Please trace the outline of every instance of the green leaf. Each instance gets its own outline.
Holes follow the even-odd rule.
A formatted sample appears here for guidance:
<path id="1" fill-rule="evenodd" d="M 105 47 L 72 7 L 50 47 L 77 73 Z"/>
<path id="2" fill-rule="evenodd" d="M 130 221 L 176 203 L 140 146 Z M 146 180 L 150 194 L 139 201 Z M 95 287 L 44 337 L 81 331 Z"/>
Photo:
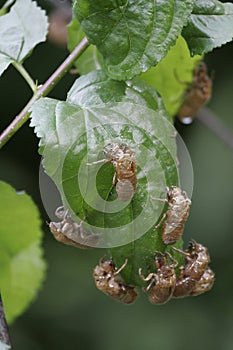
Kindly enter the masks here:
<path id="1" fill-rule="evenodd" d="M 132 81 L 129 85 L 122 82 L 111 81 L 103 72 L 96 71 L 78 79 L 70 90 L 66 102 L 45 98 L 38 101 L 32 106 L 31 123 L 40 139 L 40 143 L 43 147 L 43 164 L 47 174 L 51 176 L 60 192 L 64 205 L 68 208 L 74 220 L 79 221 L 87 214 L 84 226 L 87 231 L 99 234 L 98 247 L 113 248 L 112 253 L 118 264 L 127 257 L 129 261 L 124 277 L 131 283 L 142 286 L 142 282 L 138 277 L 138 265 L 147 271 L 153 262 L 155 250 L 163 251 L 167 249 L 161 240 L 161 236 L 153 228 L 163 210 L 164 205 L 155 198 L 165 198 L 166 186 L 179 184 L 179 178 L 176 163 L 176 144 L 173 137 L 174 129 L 164 116 L 164 111 L 157 102 L 157 96 L 155 92 L 154 109 L 148 108 L 147 100 L 143 95 L 139 98 L 141 104 L 132 102 L 134 94 L 138 102 L 138 91 L 144 91 L 148 86 L 140 81 L 138 85 Z M 137 161 L 137 176 L 138 180 L 137 189 L 131 202 L 122 202 L 117 198 L 115 188 L 112 183 L 114 171 L 112 164 L 108 163 L 88 166 L 87 163 L 103 159 L 103 147 L 110 142 L 126 143 L 135 153 Z M 177 245 L 182 245 L 182 241 L 178 241 Z M 148 98 L 152 100 L 153 94 Z M 124 245 L 124 249 L 119 246 Z"/>
<path id="2" fill-rule="evenodd" d="M 13 62 L 17 62 L 21 63 L 31 52 L 34 47 L 39 43 L 45 40 L 48 27 L 48 23 L 45 11 L 40 9 L 34 1 L 28 0 L 17 0 L 15 4 L 11 8 L 10 12 L 0 17 L 0 76 L 6 68 Z"/>
<path id="3" fill-rule="evenodd" d="M 75 66 L 77 69 L 79 74 L 81 75 L 86 74 L 96 69 L 101 69 L 102 65 L 102 58 L 95 45 L 90 45 L 81 56 L 81 57 L 76 60 L 75 62 Z M 77 19 L 73 18 L 72 22 L 68 25 L 68 48 L 71 53 L 74 49 L 80 42 L 84 37 L 85 36 Z"/>
<path id="4" fill-rule="evenodd" d="M 126 101 L 145 106 L 159 112 L 161 116 L 165 117 L 169 120 L 170 117 L 165 110 L 162 99 L 157 93 L 155 89 L 140 79 L 134 79 L 130 81 L 118 81 L 110 79 L 102 70 L 97 70 L 77 79 L 71 88 L 67 96 L 67 101 L 72 104 L 83 106 L 105 105 L 106 104 Z"/>
<path id="5" fill-rule="evenodd" d="M 174 116 L 177 112 L 183 100 L 182 98 L 184 93 L 187 88 L 187 84 L 192 81 L 193 77 L 193 71 L 197 63 L 201 60 L 202 56 L 196 55 L 190 58 L 190 53 L 186 42 L 180 35 L 177 40 L 176 45 L 172 47 L 165 58 L 161 61 L 160 61 L 156 67 L 153 67 L 148 71 L 142 74 L 140 77 L 157 90 L 162 97 L 166 108 L 170 115 Z"/>
<path id="6" fill-rule="evenodd" d="M 193 4 L 193 0 L 167 0 L 163 1 L 153 0 L 144 0 L 140 1 L 130 0 L 123 0 L 119 1 L 111 0 L 100 1 L 92 0 L 75 0 L 73 8 L 75 16 L 77 17 L 90 43 L 95 44 L 103 56 L 106 70 L 108 75 L 114 79 L 125 80 L 148 70 L 151 66 L 155 65 L 165 56 L 172 45 L 174 45 L 176 40 L 187 20 L 192 10 Z"/>
<path id="7" fill-rule="evenodd" d="M 214 0 L 198 0 L 195 4 L 192 14 L 189 18 L 187 26 L 184 29 L 182 33 L 187 42 L 192 55 L 197 54 L 203 54 L 212 51 L 214 48 L 219 47 L 228 42 L 232 41 L 233 37 L 233 4 L 229 3 L 222 3 L 218 1 Z"/>
<path id="8" fill-rule="evenodd" d="M 1 196 L 0 209 L 1 213 L 0 232 L 0 288 L 5 310 L 7 321 L 11 322 L 25 310 L 29 304 L 36 296 L 38 290 L 44 278 L 45 264 L 42 258 L 42 254 L 41 243 L 42 233 L 40 229 L 40 222 L 38 210 L 29 196 L 24 193 L 18 193 L 9 185 L 0 181 L 0 192 Z"/>

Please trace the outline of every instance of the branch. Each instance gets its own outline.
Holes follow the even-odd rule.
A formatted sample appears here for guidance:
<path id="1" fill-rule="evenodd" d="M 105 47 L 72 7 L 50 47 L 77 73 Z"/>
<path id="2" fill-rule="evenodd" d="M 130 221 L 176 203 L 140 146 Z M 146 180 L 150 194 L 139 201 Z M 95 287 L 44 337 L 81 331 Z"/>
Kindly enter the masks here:
<path id="1" fill-rule="evenodd" d="M 12 122 L 3 132 L 0 136 L 0 150 L 4 146 L 7 141 L 20 129 L 25 122 L 29 119 L 30 113 L 29 111 L 34 102 L 43 97 L 47 95 L 55 86 L 58 82 L 69 69 L 72 65 L 75 60 L 82 54 L 89 45 L 89 43 L 85 37 L 79 44 L 66 59 L 50 77 L 39 89 L 33 96 L 21 112 L 15 118 Z"/>
<path id="2" fill-rule="evenodd" d="M 208 108 L 204 107 L 201 111 L 196 117 L 199 121 L 215 134 L 219 139 L 229 147 L 233 150 L 233 131 L 228 129 L 224 124 L 221 119 L 220 119 Z"/>
<path id="3" fill-rule="evenodd" d="M 8 328 L 5 317 L 4 309 L 1 297 L 1 294 L 0 297 L 0 346 L 2 342 L 5 346 L 6 345 L 5 349 L 9 349 L 10 350 L 11 348 L 9 336 Z"/>

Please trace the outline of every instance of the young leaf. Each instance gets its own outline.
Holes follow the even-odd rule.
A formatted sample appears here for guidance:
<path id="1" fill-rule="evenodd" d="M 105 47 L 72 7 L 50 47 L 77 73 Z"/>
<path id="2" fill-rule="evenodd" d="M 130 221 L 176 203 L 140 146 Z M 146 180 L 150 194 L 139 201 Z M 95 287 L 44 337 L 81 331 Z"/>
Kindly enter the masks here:
<path id="1" fill-rule="evenodd" d="M 78 60 L 75 61 L 75 66 L 77 69 L 79 74 L 83 75 L 88 73 L 96 69 L 101 69 L 102 65 L 102 58 L 95 45 L 90 45 Z M 74 48 L 78 45 L 85 35 L 82 30 L 80 25 L 77 19 L 73 18 L 72 22 L 68 25 L 67 30 L 68 28 L 68 48 L 70 52 L 72 52 Z"/>
<path id="2" fill-rule="evenodd" d="M 183 30 L 182 34 L 187 42 L 192 55 L 197 54 L 203 54 L 212 51 L 214 48 L 219 47 L 228 42 L 232 41 L 233 37 L 233 4 L 229 3 L 222 3 L 216 0 L 197 0 L 194 7 L 191 15 L 189 18 L 187 26 Z"/>
<path id="3" fill-rule="evenodd" d="M 68 208 L 74 220 L 79 221 L 86 215 L 84 227 L 87 231 L 99 234 L 98 247 L 114 247 L 127 244 L 124 252 L 121 248 L 114 248 L 113 255 L 117 262 L 121 262 L 124 257 L 129 259 L 126 271 L 127 280 L 138 285 L 143 284 L 138 275 L 138 266 L 142 267 L 146 272 L 153 263 L 155 250 L 164 251 L 165 247 L 158 232 L 152 230 L 163 209 L 163 204 L 155 199 L 159 197 L 164 198 L 166 186 L 179 184 L 178 172 L 176 164 L 176 145 L 173 137 L 174 131 L 173 126 L 163 117 L 164 112 L 157 103 L 155 91 L 154 111 L 148 107 L 148 101 L 143 95 L 139 98 L 137 89 L 143 91 L 147 89 L 147 84 L 133 82 L 129 84 L 111 81 L 103 72 L 96 71 L 80 78 L 70 90 L 66 102 L 46 98 L 38 101 L 32 106 L 31 123 L 40 139 L 40 143 L 43 147 L 43 164 L 48 175 L 52 177 L 61 194 L 64 205 Z M 110 142 L 126 143 L 135 153 L 137 161 L 137 175 L 138 181 L 136 193 L 130 203 L 120 201 L 117 197 L 115 187 L 112 182 L 114 171 L 112 164 L 94 165 L 89 166 L 86 164 L 105 158 L 102 152 L 105 145 Z M 133 102 L 134 93 L 136 98 L 141 104 Z M 44 119 L 40 120 L 43 113 Z"/>
<path id="4" fill-rule="evenodd" d="M 34 1 L 28 0 L 17 0 L 15 4 L 11 8 L 10 12 L 0 17 L 0 76 L 6 68 L 13 62 L 22 62 L 30 53 L 37 44 L 45 40 L 48 27 L 48 23 L 45 11 L 40 9 Z"/>
<path id="5" fill-rule="evenodd" d="M 151 0 L 136 1 L 132 0 L 115 1 L 113 0 L 100 1 L 92 0 L 75 0 L 73 9 L 75 15 L 78 19 L 90 43 L 95 44 L 103 56 L 106 70 L 108 75 L 115 79 L 123 80 L 131 78 L 147 70 L 152 66 L 157 64 L 167 53 L 170 48 L 175 42 L 183 27 L 187 22 L 188 17 L 192 10 L 193 4 L 193 0 L 176 0 L 172 1 L 168 0 L 163 1 Z"/>
<path id="6" fill-rule="evenodd" d="M 156 67 L 152 67 L 148 72 L 142 73 L 140 77 L 157 90 L 162 97 L 165 106 L 170 115 L 173 116 L 176 114 L 182 102 L 182 98 L 183 94 L 187 88 L 187 84 L 192 81 L 193 77 L 193 71 L 197 63 L 201 60 L 201 56 L 197 55 L 190 57 L 190 53 L 186 42 L 180 35 L 177 40 L 176 45 L 172 47 L 165 58 L 161 61 L 160 61 Z"/>
<path id="7" fill-rule="evenodd" d="M 0 194 L 1 198 L 0 207 L 1 214 L 0 229 L 0 288 L 5 310 L 7 321 L 11 322 L 24 311 L 29 304 L 35 297 L 39 288 L 44 278 L 45 268 L 45 263 L 42 257 L 41 241 L 42 235 L 40 228 L 40 221 L 38 211 L 35 205 L 29 196 L 24 193 L 18 193 L 9 185 L 0 181 Z"/>

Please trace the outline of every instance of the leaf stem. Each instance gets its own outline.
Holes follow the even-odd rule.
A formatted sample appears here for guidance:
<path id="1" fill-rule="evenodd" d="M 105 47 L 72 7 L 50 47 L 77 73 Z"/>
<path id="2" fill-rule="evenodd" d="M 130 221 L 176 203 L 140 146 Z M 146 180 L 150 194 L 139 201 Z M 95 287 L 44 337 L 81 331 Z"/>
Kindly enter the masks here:
<path id="1" fill-rule="evenodd" d="M 7 323 L 5 317 L 4 309 L 1 297 L 1 294 L 0 296 L 0 344 L 1 346 L 1 342 L 5 345 L 6 345 L 9 347 L 5 347 L 10 350 L 11 348 L 8 329 Z"/>
<path id="2" fill-rule="evenodd" d="M 10 0 L 6 1 L 6 2 L 2 7 L 0 10 L 0 16 L 5 14 L 8 8 L 14 1 L 15 0 Z"/>
<path id="3" fill-rule="evenodd" d="M 51 91 L 64 75 L 72 65 L 75 60 L 84 52 L 89 45 L 86 36 L 57 69 L 48 79 L 43 85 L 38 88 L 38 89 L 23 109 L 15 118 L 8 127 L 4 130 L 0 136 L 0 150 L 4 146 L 9 139 L 16 133 L 29 118 L 30 114 L 29 110 L 35 101 L 36 101 L 42 97 L 46 96 Z"/>
<path id="4" fill-rule="evenodd" d="M 23 65 L 17 62 L 12 62 L 12 64 L 18 71 L 23 77 L 26 81 L 30 87 L 34 94 L 37 89 L 37 87 L 33 80 L 29 74 L 23 66 Z"/>

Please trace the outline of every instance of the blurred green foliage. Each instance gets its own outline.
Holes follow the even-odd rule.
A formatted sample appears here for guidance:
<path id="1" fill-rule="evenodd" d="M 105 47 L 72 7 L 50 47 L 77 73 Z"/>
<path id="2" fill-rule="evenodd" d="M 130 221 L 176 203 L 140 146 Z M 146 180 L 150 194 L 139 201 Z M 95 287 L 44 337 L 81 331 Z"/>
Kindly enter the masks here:
<path id="1" fill-rule="evenodd" d="M 54 240 L 44 224 L 45 237 L 44 241 L 45 253 L 48 263 L 47 279 L 38 298 L 26 313 L 19 318 L 10 328 L 10 332 L 13 348 L 19 350 L 81 349 L 108 350 L 128 349 L 141 350 L 179 350 L 186 347 L 190 350 L 203 349 L 218 349 L 231 350 L 233 346 L 233 335 L 232 331 L 233 317 L 232 281 L 233 265 L 232 245 L 233 241 L 232 229 L 233 191 L 232 181 L 233 175 L 233 152 L 197 120 L 191 126 L 175 125 L 186 143 L 192 159 L 194 172 L 194 188 L 191 211 L 185 229 L 184 235 L 185 245 L 192 237 L 209 247 L 212 262 L 211 266 L 216 274 L 216 281 L 212 290 L 204 295 L 177 300 L 173 299 L 165 305 L 159 306 L 150 305 L 144 293 L 132 306 L 123 305 L 107 297 L 96 289 L 92 276 L 93 268 L 104 253 L 101 249 L 85 251 L 62 245 Z M 38 170 L 40 159 L 37 153 L 37 140 L 32 129 L 25 125 L 0 152 L 0 179 L 8 182 L 18 190 L 26 190 L 39 205 L 44 223 L 48 219 L 40 198 L 38 179 Z M 229 129 L 233 129 L 232 108 L 233 74 L 232 64 L 233 44 L 229 44 L 224 47 L 216 50 L 206 57 L 210 72 L 214 71 L 214 87 L 213 96 L 209 105 Z M 29 97 L 29 91 L 18 74 L 10 67 L 0 79 L 0 91 L 4 91 L 4 97 L 0 102 L 1 117 L 0 124 L 1 131 L 25 104 Z M 40 84 L 51 74 L 67 55 L 66 51 L 51 44 L 37 46 L 33 56 L 28 59 L 25 65 Z M 50 97 L 65 99 L 67 91 L 76 77 L 68 74 L 51 93 Z"/>

